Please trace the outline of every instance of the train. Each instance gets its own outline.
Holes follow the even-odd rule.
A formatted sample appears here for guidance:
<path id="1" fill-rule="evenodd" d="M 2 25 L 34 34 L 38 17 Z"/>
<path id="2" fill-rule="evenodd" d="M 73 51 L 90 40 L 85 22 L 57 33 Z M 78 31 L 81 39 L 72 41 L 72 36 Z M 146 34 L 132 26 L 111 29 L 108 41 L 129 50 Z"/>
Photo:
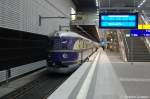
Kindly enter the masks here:
<path id="1" fill-rule="evenodd" d="M 48 47 L 49 45 L 48 51 L 47 64 L 47 68 L 49 72 L 60 73 L 69 73 L 77 69 L 84 61 L 88 60 L 89 56 L 93 54 L 98 48 L 98 43 L 84 37 L 80 35 L 75 32 L 67 31 L 59 31 L 54 34 L 54 35 L 49 38 L 49 42 Z"/>

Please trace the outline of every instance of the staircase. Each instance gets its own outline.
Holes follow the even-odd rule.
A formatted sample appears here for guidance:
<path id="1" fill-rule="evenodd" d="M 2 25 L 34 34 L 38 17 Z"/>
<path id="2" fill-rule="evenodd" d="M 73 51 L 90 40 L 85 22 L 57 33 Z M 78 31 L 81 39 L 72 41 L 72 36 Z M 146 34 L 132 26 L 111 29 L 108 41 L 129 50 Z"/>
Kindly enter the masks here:
<path id="1" fill-rule="evenodd" d="M 150 62 L 150 53 L 147 48 L 144 42 L 141 38 L 137 38 L 133 37 L 135 38 L 131 37 L 127 37 L 129 38 L 126 38 L 128 46 L 128 50 L 126 54 L 127 56 L 127 60 L 130 62 Z"/>

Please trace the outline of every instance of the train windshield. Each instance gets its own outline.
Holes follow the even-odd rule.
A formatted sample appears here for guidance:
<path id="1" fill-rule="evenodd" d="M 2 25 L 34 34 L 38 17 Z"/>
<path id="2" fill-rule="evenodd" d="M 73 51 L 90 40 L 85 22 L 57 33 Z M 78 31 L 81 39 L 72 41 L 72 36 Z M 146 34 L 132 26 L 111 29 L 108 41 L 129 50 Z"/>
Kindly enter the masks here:
<path id="1" fill-rule="evenodd" d="M 68 43 L 71 41 L 69 39 L 57 37 L 54 37 L 50 38 L 50 44 L 49 45 L 51 50 L 67 50 L 71 49 L 68 45 Z"/>

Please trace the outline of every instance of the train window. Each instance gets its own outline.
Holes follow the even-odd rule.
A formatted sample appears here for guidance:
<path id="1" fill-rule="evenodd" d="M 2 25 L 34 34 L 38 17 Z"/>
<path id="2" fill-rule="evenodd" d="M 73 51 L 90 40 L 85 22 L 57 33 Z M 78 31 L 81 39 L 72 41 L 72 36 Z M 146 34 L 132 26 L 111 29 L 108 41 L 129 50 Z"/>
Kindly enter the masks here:
<path id="1" fill-rule="evenodd" d="M 50 39 L 50 41 L 49 45 L 51 50 L 79 50 L 84 48 L 85 46 L 85 42 L 82 40 L 78 38 L 73 38 L 63 37 L 59 38 L 61 37 L 54 37 Z"/>
<path id="2" fill-rule="evenodd" d="M 84 45 L 83 40 L 84 39 L 81 39 L 81 43 L 80 44 L 82 50 L 84 47 L 83 43 Z"/>
<path id="3" fill-rule="evenodd" d="M 83 42 L 83 47 L 85 50 L 85 39 Z"/>
<path id="4" fill-rule="evenodd" d="M 83 41 L 81 39 L 81 49 L 83 49 Z"/>
<path id="5" fill-rule="evenodd" d="M 82 49 L 82 40 L 80 40 L 80 49 Z"/>
<path id="6" fill-rule="evenodd" d="M 59 50 L 61 48 L 60 39 L 59 37 L 53 37 L 52 39 L 51 37 L 50 44 L 52 45 L 50 45 L 52 50 Z"/>
<path id="7" fill-rule="evenodd" d="M 77 40 L 74 45 L 73 49 L 76 50 L 80 50 L 80 40 Z"/>
<path id="8" fill-rule="evenodd" d="M 72 50 L 73 46 L 72 43 L 75 42 L 71 40 L 73 39 L 63 37 L 59 38 L 61 37 L 54 37 L 52 38 L 51 39 L 49 45 L 51 48 L 49 49 L 56 50 Z"/>
<path id="9" fill-rule="evenodd" d="M 61 49 L 63 50 L 67 50 L 69 48 L 71 47 L 68 47 L 68 42 L 70 42 L 66 39 L 62 38 L 61 41 Z"/>
<path id="10" fill-rule="evenodd" d="M 82 39 L 82 49 L 84 49 L 84 41 Z"/>
<path id="11" fill-rule="evenodd" d="M 81 41 L 79 40 L 78 48 L 81 49 Z"/>
<path id="12" fill-rule="evenodd" d="M 85 47 L 87 50 L 87 41 L 85 39 Z"/>
<path id="13" fill-rule="evenodd" d="M 84 41 L 82 39 L 82 49 L 84 49 Z"/>

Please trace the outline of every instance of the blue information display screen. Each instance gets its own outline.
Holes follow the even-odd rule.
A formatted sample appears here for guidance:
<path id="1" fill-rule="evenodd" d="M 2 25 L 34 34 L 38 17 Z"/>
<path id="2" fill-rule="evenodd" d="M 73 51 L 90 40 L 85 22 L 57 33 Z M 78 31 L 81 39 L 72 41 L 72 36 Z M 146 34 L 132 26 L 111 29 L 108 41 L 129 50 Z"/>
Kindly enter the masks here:
<path id="1" fill-rule="evenodd" d="M 122 14 L 116 13 L 117 14 L 113 13 L 114 14 L 106 13 L 102 13 L 100 14 L 99 27 L 102 28 L 112 28 L 119 29 L 117 28 L 121 29 L 119 28 L 126 29 L 137 29 L 138 27 L 138 15 L 139 14 L 135 13 Z"/>
<path id="2" fill-rule="evenodd" d="M 143 37 L 141 36 L 146 37 L 150 37 L 150 30 L 131 30 L 130 35 L 132 37 Z"/>

